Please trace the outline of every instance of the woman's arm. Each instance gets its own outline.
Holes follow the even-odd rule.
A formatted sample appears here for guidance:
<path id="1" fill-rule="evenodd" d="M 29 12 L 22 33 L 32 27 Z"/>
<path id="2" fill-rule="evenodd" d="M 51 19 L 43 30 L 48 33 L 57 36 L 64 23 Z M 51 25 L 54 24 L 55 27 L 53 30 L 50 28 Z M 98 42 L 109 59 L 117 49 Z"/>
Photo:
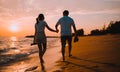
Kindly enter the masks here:
<path id="1" fill-rule="evenodd" d="M 34 39 L 33 43 L 36 43 L 36 40 L 35 42 L 36 38 L 36 28 L 35 30 Z"/>
<path id="2" fill-rule="evenodd" d="M 33 43 L 30 44 L 33 45 L 37 44 L 36 41 L 36 35 L 37 31 L 36 33 L 36 26 L 35 29 L 35 33 L 34 34 Z"/>
<path id="3" fill-rule="evenodd" d="M 47 29 L 54 32 L 58 32 L 58 31 L 51 28 L 46 24 Z"/>

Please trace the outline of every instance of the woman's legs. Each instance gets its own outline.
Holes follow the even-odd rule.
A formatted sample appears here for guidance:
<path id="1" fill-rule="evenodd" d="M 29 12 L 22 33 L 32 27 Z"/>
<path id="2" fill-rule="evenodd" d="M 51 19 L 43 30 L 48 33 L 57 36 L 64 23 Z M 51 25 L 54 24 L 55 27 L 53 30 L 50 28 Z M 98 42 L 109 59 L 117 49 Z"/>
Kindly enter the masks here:
<path id="1" fill-rule="evenodd" d="M 46 45 L 48 44 L 44 43 L 41 45 L 43 45 L 42 56 L 43 56 L 46 51 Z"/>
<path id="2" fill-rule="evenodd" d="M 44 63 L 42 56 L 43 57 L 42 45 L 41 43 L 38 44 L 39 50 L 39 54 L 40 62 L 43 63 Z"/>
<path id="3" fill-rule="evenodd" d="M 39 55 L 41 64 L 42 63 L 44 63 L 43 56 L 46 51 L 46 44 L 47 46 L 46 42 L 44 43 L 40 43 L 38 44 L 39 50 Z"/>

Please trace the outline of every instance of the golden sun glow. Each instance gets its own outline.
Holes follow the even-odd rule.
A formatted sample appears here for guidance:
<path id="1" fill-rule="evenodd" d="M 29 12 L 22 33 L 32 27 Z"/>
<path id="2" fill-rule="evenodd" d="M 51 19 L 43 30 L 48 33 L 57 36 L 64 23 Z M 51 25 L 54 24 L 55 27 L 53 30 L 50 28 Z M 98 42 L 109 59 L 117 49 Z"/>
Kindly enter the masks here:
<path id="1" fill-rule="evenodd" d="M 11 32 L 18 32 L 19 31 L 19 27 L 17 26 L 18 25 L 12 24 L 9 29 L 10 29 Z"/>

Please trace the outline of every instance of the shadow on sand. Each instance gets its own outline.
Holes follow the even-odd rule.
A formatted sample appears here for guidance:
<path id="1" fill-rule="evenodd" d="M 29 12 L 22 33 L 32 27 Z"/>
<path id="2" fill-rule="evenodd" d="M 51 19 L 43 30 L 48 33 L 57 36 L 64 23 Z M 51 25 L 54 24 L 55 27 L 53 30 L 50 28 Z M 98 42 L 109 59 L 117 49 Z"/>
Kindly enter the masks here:
<path id="1" fill-rule="evenodd" d="M 115 69 L 117 68 L 117 69 L 120 69 L 120 65 L 114 64 L 114 63 L 108 63 L 108 62 L 99 62 L 99 61 L 93 61 L 94 60 L 82 59 L 82 58 L 79 58 L 74 56 L 70 57 L 70 59 L 73 59 L 73 60 L 84 61 L 85 63 L 89 62 L 94 65 L 91 66 L 90 65 L 87 65 L 85 64 L 84 66 L 83 64 L 80 64 L 74 61 L 68 60 L 64 62 L 59 62 L 59 61 L 57 62 L 58 63 L 57 66 L 60 66 L 60 70 L 57 70 L 53 72 L 58 72 L 58 71 L 61 72 L 64 71 L 65 69 L 71 69 L 75 67 L 77 67 L 81 69 L 82 68 L 86 69 L 86 70 L 89 70 L 94 72 L 106 72 L 103 69 L 101 69 L 102 68 L 101 65 L 103 65 L 104 66 L 105 65 L 107 68 L 109 69 L 108 67 L 110 67 L 110 68 L 113 67 Z M 109 66 L 107 67 L 107 66 Z"/>
<path id="2" fill-rule="evenodd" d="M 75 59 L 88 62 L 100 64 L 103 64 L 109 66 L 116 67 L 120 67 L 120 65 L 114 64 L 114 63 L 102 62 L 96 61 L 85 59 L 80 58 L 73 56 L 70 58 Z"/>
<path id="3" fill-rule="evenodd" d="M 91 67 L 84 65 L 78 64 L 68 61 L 66 61 L 66 63 L 71 64 L 75 66 L 81 67 L 95 72 L 105 72 L 103 71 L 96 66 Z"/>

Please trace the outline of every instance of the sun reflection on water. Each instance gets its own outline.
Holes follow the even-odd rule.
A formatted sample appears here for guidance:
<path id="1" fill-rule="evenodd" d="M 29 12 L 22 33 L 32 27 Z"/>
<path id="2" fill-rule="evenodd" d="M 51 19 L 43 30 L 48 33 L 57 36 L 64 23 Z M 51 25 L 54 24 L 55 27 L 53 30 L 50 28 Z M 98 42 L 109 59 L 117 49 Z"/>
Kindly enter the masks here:
<path id="1" fill-rule="evenodd" d="M 11 44 L 10 47 L 16 47 L 15 41 L 16 43 L 17 39 L 15 36 L 11 36 L 13 37 L 10 37 Z"/>
<path id="2" fill-rule="evenodd" d="M 9 39 L 14 42 L 18 40 L 17 39 L 15 36 L 13 36 Z"/>
<path id="3" fill-rule="evenodd" d="M 9 38 L 11 39 L 10 40 L 11 42 L 10 47 L 14 48 L 14 52 L 19 53 L 20 51 L 16 46 L 17 41 L 17 37 L 13 36 Z"/>

